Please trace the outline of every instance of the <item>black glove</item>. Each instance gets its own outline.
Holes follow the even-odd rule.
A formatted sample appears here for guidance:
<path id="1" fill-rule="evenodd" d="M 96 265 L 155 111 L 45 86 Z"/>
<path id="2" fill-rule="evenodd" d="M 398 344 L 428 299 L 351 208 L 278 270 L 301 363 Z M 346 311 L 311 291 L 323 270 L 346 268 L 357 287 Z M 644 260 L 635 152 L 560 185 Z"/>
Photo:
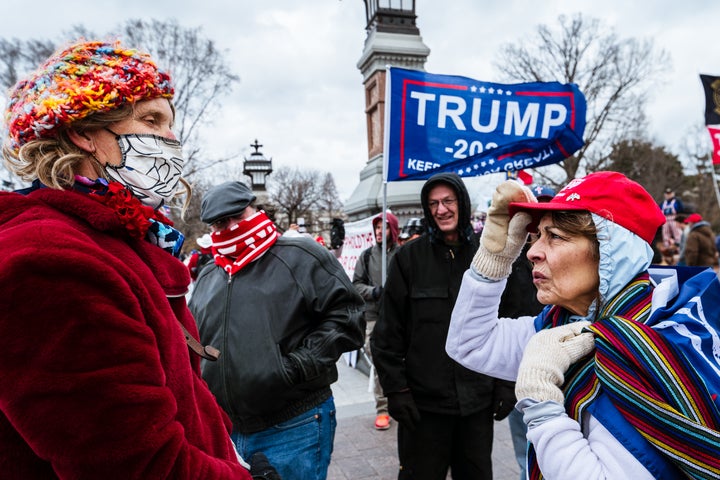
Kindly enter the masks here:
<path id="1" fill-rule="evenodd" d="M 383 287 L 378 285 L 373 288 L 372 295 L 371 295 L 373 300 L 376 300 L 380 298 L 382 294 L 383 290 Z"/>
<path id="2" fill-rule="evenodd" d="M 265 454 L 261 452 L 254 453 L 250 460 L 250 472 L 253 479 L 262 480 L 282 480 L 280 475 L 270 463 Z"/>
<path id="3" fill-rule="evenodd" d="M 517 401 L 515 394 L 515 382 L 507 381 L 508 380 L 495 379 L 494 383 L 493 392 L 494 419 L 499 421 L 505 419 L 512 411 Z"/>
<path id="4" fill-rule="evenodd" d="M 396 392 L 387 394 L 388 402 L 388 409 L 390 416 L 409 430 L 415 430 L 417 424 L 420 420 L 420 414 L 415 404 L 414 400 L 410 391 L 406 391 L 402 392 Z"/>

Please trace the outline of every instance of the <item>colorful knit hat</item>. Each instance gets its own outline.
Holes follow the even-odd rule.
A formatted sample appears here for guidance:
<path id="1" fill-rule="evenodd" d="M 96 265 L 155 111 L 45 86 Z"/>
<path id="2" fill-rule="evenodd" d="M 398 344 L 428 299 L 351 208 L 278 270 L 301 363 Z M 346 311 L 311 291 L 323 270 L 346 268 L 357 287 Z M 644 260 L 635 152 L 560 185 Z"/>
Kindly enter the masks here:
<path id="1" fill-rule="evenodd" d="M 124 48 L 119 42 L 111 43 L 95 41 L 77 43 L 57 52 L 27 78 L 18 82 L 10 92 L 8 105 L 5 117 L 9 134 L 6 144 L 16 152 L 28 141 L 55 136 L 59 129 L 96 112 L 112 111 L 126 104 L 159 97 L 172 98 L 174 92 L 169 75 L 159 70 L 149 55 L 136 50 Z"/>

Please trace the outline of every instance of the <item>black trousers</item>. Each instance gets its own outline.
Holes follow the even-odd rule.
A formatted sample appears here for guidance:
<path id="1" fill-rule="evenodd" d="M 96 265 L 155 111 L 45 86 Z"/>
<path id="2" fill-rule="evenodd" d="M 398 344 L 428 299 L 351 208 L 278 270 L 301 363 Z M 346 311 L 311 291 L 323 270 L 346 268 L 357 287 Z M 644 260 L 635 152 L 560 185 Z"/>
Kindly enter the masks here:
<path id="1" fill-rule="evenodd" d="M 410 431 L 401 424 L 398 425 L 398 448 L 400 464 L 399 480 L 445 480 L 449 469 L 453 480 L 492 480 L 492 452 L 494 420 L 492 406 L 469 416 L 444 415 L 420 411 L 421 419 L 415 431 Z"/>

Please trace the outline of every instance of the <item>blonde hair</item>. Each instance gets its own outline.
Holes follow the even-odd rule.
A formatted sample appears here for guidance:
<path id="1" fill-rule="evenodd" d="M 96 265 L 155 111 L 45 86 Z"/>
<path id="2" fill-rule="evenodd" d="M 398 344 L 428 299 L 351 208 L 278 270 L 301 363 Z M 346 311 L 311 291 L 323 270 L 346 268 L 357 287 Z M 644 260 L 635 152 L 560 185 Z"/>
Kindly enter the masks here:
<path id="1" fill-rule="evenodd" d="M 31 140 L 22 146 L 17 153 L 6 142 L 3 148 L 3 155 L 6 167 L 24 181 L 31 182 L 36 179 L 46 186 L 51 188 L 63 190 L 71 189 L 74 183 L 76 174 L 84 162 L 90 160 L 98 177 L 108 179 L 100 163 L 91 155 L 81 149 L 70 140 L 67 131 L 71 128 L 79 133 L 89 130 L 103 129 L 115 123 L 132 117 L 134 113 L 134 104 L 129 104 L 108 112 L 98 112 L 87 117 L 76 121 L 58 132 L 56 136 L 49 138 Z M 181 177 L 180 182 L 183 186 L 184 192 L 177 193 L 185 196 L 182 208 L 183 216 L 187 209 L 191 198 L 192 188 L 186 180 Z M 174 114 L 174 105 L 169 101 Z"/>

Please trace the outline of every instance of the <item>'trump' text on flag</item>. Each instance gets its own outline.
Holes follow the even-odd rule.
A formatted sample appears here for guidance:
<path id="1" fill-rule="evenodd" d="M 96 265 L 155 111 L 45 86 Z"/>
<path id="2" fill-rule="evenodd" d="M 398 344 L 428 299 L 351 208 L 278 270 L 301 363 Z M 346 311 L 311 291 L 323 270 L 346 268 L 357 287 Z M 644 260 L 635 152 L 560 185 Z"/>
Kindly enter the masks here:
<path id="1" fill-rule="evenodd" d="M 460 76 L 439 75 L 413 70 L 389 67 L 387 71 L 385 131 L 385 180 L 392 181 L 425 179 L 438 172 L 455 172 L 462 176 L 473 176 L 532 168 L 559 162 L 571 155 L 583 145 L 586 109 L 585 98 L 576 85 L 544 82 L 505 85 L 480 81 Z"/>

